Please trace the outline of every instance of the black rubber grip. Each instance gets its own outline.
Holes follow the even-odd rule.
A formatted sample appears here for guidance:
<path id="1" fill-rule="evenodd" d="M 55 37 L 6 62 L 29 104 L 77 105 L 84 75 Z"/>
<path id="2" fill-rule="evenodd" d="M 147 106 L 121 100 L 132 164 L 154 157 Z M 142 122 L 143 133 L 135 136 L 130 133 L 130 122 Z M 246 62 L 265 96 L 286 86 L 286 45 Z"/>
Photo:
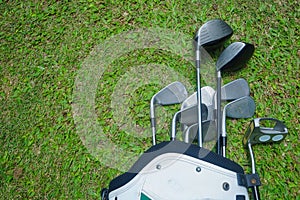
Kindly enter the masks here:
<path id="1" fill-rule="evenodd" d="M 150 118 L 151 126 L 151 127 L 155 127 L 156 122 L 155 118 Z"/>
<path id="2" fill-rule="evenodd" d="M 226 147 L 227 145 L 227 137 L 222 136 L 222 145 Z"/>

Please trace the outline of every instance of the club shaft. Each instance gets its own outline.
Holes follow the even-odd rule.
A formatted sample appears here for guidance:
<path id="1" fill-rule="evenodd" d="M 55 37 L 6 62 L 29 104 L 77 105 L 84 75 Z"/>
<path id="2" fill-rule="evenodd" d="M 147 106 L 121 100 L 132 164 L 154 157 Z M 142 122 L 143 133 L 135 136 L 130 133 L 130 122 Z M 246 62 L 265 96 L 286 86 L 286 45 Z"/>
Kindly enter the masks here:
<path id="1" fill-rule="evenodd" d="M 155 108 L 154 101 L 155 97 L 152 97 L 150 104 L 150 120 L 152 132 L 152 141 L 153 145 L 156 145 L 156 125 L 155 112 Z"/>
<path id="2" fill-rule="evenodd" d="M 156 121 L 154 117 L 152 117 L 150 118 L 152 133 L 152 141 L 153 145 L 156 145 Z"/>
<path id="3" fill-rule="evenodd" d="M 226 157 L 226 146 L 227 145 L 222 145 L 222 156 L 225 157 Z M 225 143 L 226 144 L 226 137 L 222 137 L 222 143 Z"/>
<path id="4" fill-rule="evenodd" d="M 198 124 L 198 143 L 199 147 L 201 147 L 203 146 L 202 133 L 202 116 L 201 99 L 201 82 L 200 65 L 200 50 L 197 50 L 196 53 L 196 65 L 197 83 L 197 106 Z"/>
<path id="5" fill-rule="evenodd" d="M 228 106 L 225 106 L 222 114 L 223 114 L 223 116 L 221 115 L 222 116 L 221 119 L 222 123 L 221 124 L 221 138 L 220 142 L 222 147 L 221 151 L 222 149 L 221 155 L 224 157 L 226 157 L 226 150 L 227 140 L 226 125 L 226 107 Z"/>
<path id="6" fill-rule="evenodd" d="M 248 147 L 251 160 L 251 165 L 252 173 L 255 174 L 256 173 L 255 164 L 255 160 L 254 155 L 251 144 L 252 143 L 248 142 Z"/>
<path id="7" fill-rule="evenodd" d="M 178 119 L 180 116 L 181 112 L 179 111 L 177 112 L 176 112 L 172 120 L 171 135 L 171 139 L 173 142 L 176 138 L 176 124 L 178 120 Z"/>
<path id="8" fill-rule="evenodd" d="M 154 126 L 152 126 L 152 139 L 153 143 L 152 141 L 153 145 L 156 145 L 156 127 Z"/>
<path id="9" fill-rule="evenodd" d="M 217 152 L 220 156 L 221 154 L 221 148 L 222 144 L 221 143 L 222 125 L 222 119 L 221 102 L 221 71 L 217 71 L 217 104 L 216 102 L 217 106 L 216 108 L 217 114 Z"/>
<path id="10" fill-rule="evenodd" d="M 253 190 L 252 191 L 253 195 L 253 199 L 256 200 L 260 200 L 260 196 L 259 189 L 257 186 L 253 186 Z"/>
<path id="11" fill-rule="evenodd" d="M 248 142 L 248 147 L 251 160 L 251 166 L 253 175 L 254 174 L 256 173 L 255 164 L 255 159 L 251 144 L 252 143 Z M 254 200 L 260 200 L 260 196 L 259 189 L 257 186 L 253 186 L 252 189 L 252 193 Z"/>

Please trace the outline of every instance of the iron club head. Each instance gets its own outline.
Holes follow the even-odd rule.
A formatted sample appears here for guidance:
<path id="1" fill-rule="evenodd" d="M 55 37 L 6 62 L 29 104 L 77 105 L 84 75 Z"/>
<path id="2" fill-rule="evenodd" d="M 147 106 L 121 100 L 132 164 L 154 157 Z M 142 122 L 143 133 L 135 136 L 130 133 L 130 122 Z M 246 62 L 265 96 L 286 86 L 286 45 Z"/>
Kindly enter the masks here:
<path id="1" fill-rule="evenodd" d="M 181 122 L 179 123 L 186 125 L 186 126 L 194 124 L 198 122 L 198 104 L 191 106 L 177 112 L 174 116 L 172 120 L 172 124 L 171 139 L 174 140 L 175 140 L 176 136 L 176 125 L 179 120 Z M 208 111 L 207 107 L 205 104 L 201 104 L 201 116 L 203 121 L 207 119 Z"/>
<path id="2" fill-rule="evenodd" d="M 215 91 L 212 87 L 208 86 L 205 86 L 201 88 L 201 93 L 202 103 L 205 104 L 208 109 L 208 114 L 207 119 L 213 119 L 213 99 L 215 92 Z M 186 100 L 183 101 L 181 106 L 181 110 L 183 110 L 188 107 L 193 106 L 197 104 L 197 92 L 194 92 L 193 94 L 189 96 Z"/>
<path id="3" fill-rule="evenodd" d="M 152 131 L 152 135 L 153 145 L 157 144 L 156 143 L 156 129 L 155 110 L 155 105 L 169 105 L 176 104 L 180 103 L 186 99 L 188 94 L 186 89 L 184 85 L 180 82 L 176 81 L 168 85 L 162 89 L 152 97 L 150 104 L 150 119 Z"/>
<path id="4" fill-rule="evenodd" d="M 201 88 L 202 99 L 202 103 L 206 105 L 207 106 L 212 105 L 213 95 L 214 97 L 215 91 L 212 87 L 208 86 L 205 86 Z M 186 108 L 194 105 L 197 104 L 197 92 L 195 92 L 187 98 L 182 102 L 181 109 L 182 110 Z"/>
<path id="5" fill-rule="evenodd" d="M 221 141 L 222 147 L 222 154 L 225 158 L 226 156 L 226 139 L 227 135 L 226 130 L 226 116 L 227 116 L 231 118 L 248 118 L 253 116 L 255 112 L 255 103 L 253 99 L 249 96 L 246 96 L 231 102 L 226 105 L 225 106 L 223 111 L 222 124 L 222 134 L 221 132 L 222 139 L 222 143 Z"/>
<path id="6" fill-rule="evenodd" d="M 223 115 L 224 116 L 223 121 L 224 121 L 226 116 L 232 118 L 249 118 L 253 116 L 254 115 L 256 106 L 254 101 L 252 97 L 248 96 L 247 96 L 240 98 L 233 101 L 224 106 Z"/>
<path id="7" fill-rule="evenodd" d="M 152 97 L 151 102 L 154 105 L 169 105 L 181 103 L 183 101 L 187 98 L 187 91 L 184 85 L 180 82 L 176 81 L 168 85 L 162 89 Z"/>
<path id="8" fill-rule="evenodd" d="M 248 84 L 246 80 L 242 78 L 239 78 L 224 85 L 221 89 L 221 99 L 224 100 L 234 100 L 245 96 L 249 96 L 250 94 L 250 89 Z"/>

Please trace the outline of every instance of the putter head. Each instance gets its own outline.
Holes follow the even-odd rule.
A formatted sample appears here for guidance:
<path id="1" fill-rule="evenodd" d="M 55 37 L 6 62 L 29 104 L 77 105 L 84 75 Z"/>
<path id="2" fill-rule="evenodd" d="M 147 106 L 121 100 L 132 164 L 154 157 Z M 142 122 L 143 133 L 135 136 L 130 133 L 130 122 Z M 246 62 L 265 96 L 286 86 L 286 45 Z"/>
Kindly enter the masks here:
<path id="1" fill-rule="evenodd" d="M 284 124 L 284 123 L 274 118 L 257 118 L 253 120 L 252 120 L 249 126 L 243 139 L 243 144 L 246 148 L 249 142 L 251 145 L 258 144 L 280 142 L 287 136 L 288 132 L 287 128 Z"/>
<path id="2" fill-rule="evenodd" d="M 153 104 L 164 105 L 168 105 L 177 104 L 182 102 L 187 98 L 188 94 L 186 89 L 184 85 L 180 82 L 176 81 L 168 85 L 153 96 L 151 101 Z"/>
<path id="3" fill-rule="evenodd" d="M 219 19 L 215 19 L 207 22 L 201 26 L 195 37 L 195 41 L 198 42 L 199 37 L 200 39 L 200 45 L 206 49 L 204 50 L 210 51 L 214 50 L 222 46 L 225 42 L 227 40 L 232 36 L 233 32 L 232 28 L 225 22 Z"/>
<path id="4" fill-rule="evenodd" d="M 248 84 L 246 80 L 242 78 L 239 78 L 224 85 L 221 89 L 221 98 L 222 100 L 226 100 L 228 101 L 237 99 L 245 96 L 249 96 L 250 94 L 250 89 Z"/>
<path id="5" fill-rule="evenodd" d="M 225 49 L 221 54 L 217 61 L 216 65 L 217 71 L 234 71 L 238 70 L 243 67 L 252 56 L 254 52 L 254 46 L 251 44 L 246 43 L 242 42 L 234 42 Z"/>
<path id="6" fill-rule="evenodd" d="M 229 103 L 224 107 L 224 112 L 226 112 L 226 116 L 232 118 L 249 118 L 253 116 L 254 115 L 256 106 L 254 101 L 252 97 L 248 96 L 246 96 L 241 98 L 240 98 Z"/>

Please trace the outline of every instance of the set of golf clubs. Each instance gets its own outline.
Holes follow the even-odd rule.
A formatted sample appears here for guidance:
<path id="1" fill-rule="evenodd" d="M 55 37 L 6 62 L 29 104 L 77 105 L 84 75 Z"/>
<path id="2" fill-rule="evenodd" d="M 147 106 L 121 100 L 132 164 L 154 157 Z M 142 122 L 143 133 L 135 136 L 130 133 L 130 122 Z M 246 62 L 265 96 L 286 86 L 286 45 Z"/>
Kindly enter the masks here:
<path id="1" fill-rule="evenodd" d="M 187 92 L 184 86 L 178 82 L 172 83 L 153 96 L 150 108 L 153 144 L 156 145 L 156 139 L 155 105 L 168 105 L 178 103 L 182 103 L 181 110 L 176 113 L 173 118 L 172 123 L 171 140 L 176 140 L 177 124 L 179 121 L 182 128 L 184 141 L 187 142 L 192 142 L 197 138 L 199 147 L 203 147 L 203 142 L 217 139 L 217 153 L 226 157 L 226 125 L 225 123 L 226 117 L 237 118 L 247 118 L 253 116 L 255 109 L 255 104 L 253 100 L 250 96 L 250 91 L 249 86 L 246 80 L 241 78 L 233 81 L 221 87 L 221 71 L 234 71 L 239 69 L 244 66 L 246 62 L 250 59 L 254 51 L 254 46 L 250 44 L 242 42 L 235 42 L 228 46 L 220 55 L 216 63 L 217 85 L 217 92 L 212 87 L 208 86 L 201 88 L 200 58 L 201 51 L 204 51 L 203 47 L 207 50 L 213 51 L 223 45 L 225 41 L 229 39 L 233 33 L 232 28 L 224 21 L 217 19 L 206 23 L 200 28 L 195 37 L 196 46 L 197 91 L 187 98 Z M 222 119 L 221 101 L 233 101 L 224 107 Z"/>
<path id="2" fill-rule="evenodd" d="M 200 55 L 202 50 L 212 51 L 219 48 L 232 36 L 233 32 L 232 28 L 225 22 L 219 19 L 215 19 L 207 22 L 198 30 L 195 39 L 197 91 L 190 96 L 182 83 L 176 82 L 170 84 L 161 90 L 152 97 L 150 105 L 150 112 L 152 132 L 153 145 L 156 145 L 156 126 L 155 107 L 159 105 L 163 106 L 177 104 L 181 103 L 181 109 L 173 116 L 170 136 L 171 140 L 176 140 L 177 126 L 178 122 L 180 125 L 184 142 L 191 143 L 197 139 L 199 147 L 203 147 L 203 142 L 213 141 L 217 141 L 216 148 L 216 153 L 226 158 L 227 133 L 226 128 L 226 117 L 238 119 L 239 118 L 250 118 L 254 115 L 256 106 L 252 97 L 250 97 L 250 89 L 246 80 L 241 78 L 237 79 L 222 86 L 221 81 L 221 71 L 235 71 L 241 69 L 248 61 L 252 56 L 254 52 L 254 45 L 242 42 L 235 42 L 224 49 L 217 60 L 216 65 L 217 88 L 216 91 L 210 86 L 201 87 L 201 57 Z M 276 119 L 270 118 L 259 118 L 252 121 L 244 137 L 243 143 L 249 150 L 252 166 L 252 186 L 250 183 L 253 193 L 254 199 L 260 199 L 258 189 L 260 182 L 257 174 L 256 176 L 254 155 L 251 146 L 254 144 L 275 142 L 279 142 L 283 140 L 287 134 L 287 129 L 283 123 Z M 261 126 L 259 122 L 266 121 L 275 123 L 274 127 Z M 225 105 L 222 112 L 222 101 L 231 101 Z"/>

